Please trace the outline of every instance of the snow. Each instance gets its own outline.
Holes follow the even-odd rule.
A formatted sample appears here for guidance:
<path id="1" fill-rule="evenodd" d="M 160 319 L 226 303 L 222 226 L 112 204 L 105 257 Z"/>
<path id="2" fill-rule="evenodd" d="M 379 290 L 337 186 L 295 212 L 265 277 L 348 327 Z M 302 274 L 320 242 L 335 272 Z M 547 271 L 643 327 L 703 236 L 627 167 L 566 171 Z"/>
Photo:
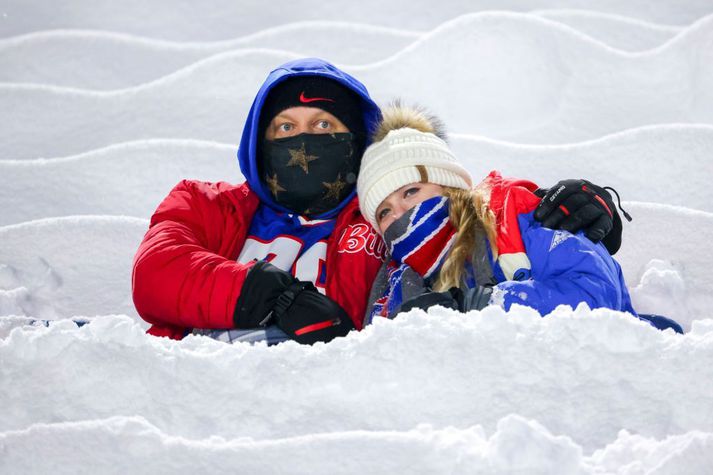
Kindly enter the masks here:
<path id="1" fill-rule="evenodd" d="M 28 160 L 0 161 L 0 174 L 7 179 L 7 185 L 0 190 L 1 201 L 9 205 L 9 209 L 0 216 L 0 226 L 47 217 L 88 214 L 123 215 L 147 218 L 171 189 L 181 180 L 187 177 L 209 181 L 241 182 L 244 178 L 236 164 L 236 145 L 190 140 L 173 139 L 169 140 L 154 139 L 117 144 L 68 157 Z M 43 177 L 41 187 L 27 187 L 38 176 Z"/>
<path id="2" fill-rule="evenodd" d="M 558 0 L 456 0 L 435 5 L 427 0 L 396 0 L 389 2 L 336 2 L 328 7 L 302 2 L 279 0 L 272 2 L 270 12 L 266 11 L 263 4 L 228 0 L 206 0 L 199 5 L 192 0 L 155 0 L 148 4 L 139 0 L 128 0 L 120 4 L 111 0 L 77 0 L 52 2 L 51 6 L 41 0 L 6 0 L 0 8 L 0 36 L 14 36 L 36 31 L 66 28 L 78 28 L 121 32 L 170 40 L 187 41 L 218 41 L 255 33 L 266 28 L 302 21 L 344 21 L 418 30 L 427 30 L 458 16 L 471 12 L 494 10 L 522 12 L 563 8 L 614 14 L 645 21 L 670 25 L 686 25 L 711 12 L 710 0 L 651 1 L 646 0 L 572 0 L 565 2 Z"/>
<path id="3" fill-rule="evenodd" d="M 428 1 L 351 2 L 318 9 L 301 2 L 278 2 L 267 12 L 262 5 L 223 0 L 138 2 L 10 0 L 0 6 L 0 350 L 0 473 L 235 473 L 570 473 L 673 474 L 710 473 L 713 462 L 713 255 L 709 250 L 713 229 L 713 3 L 707 0 L 664 1 L 456 1 L 434 6 Z M 476 178 L 494 168 L 547 185 L 570 176 L 616 187 L 634 221 L 626 224 L 622 249 L 617 255 L 638 311 L 663 314 L 679 321 L 687 333 L 660 332 L 624 313 L 561 306 L 545 319 L 523 306 L 506 313 L 496 307 L 464 315 L 441 309 L 411 312 L 324 345 L 229 345 L 197 335 L 179 342 L 149 337 L 131 302 L 131 261 L 155 207 L 180 178 L 241 182 L 235 154 L 244 118 L 262 79 L 279 63 L 306 55 L 325 56 L 362 80 L 381 104 L 397 97 L 428 106 L 446 120 L 455 152 Z M 78 328 L 69 317 L 81 317 L 91 322 Z M 37 318 L 58 320 L 47 327 Z"/>
<path id="4" fill-rule="evenodd" d="M 713 39 L 713 16 L 704 17 L 656 49 L 633 53 L 612 48 L 558 22 L 523 14 L 491 12 L 465 15 L 441 25 L 397 53 L 366 65 L 344 67 L 364 81 L 377 99 L 384 102 L 396 97 L 423 102 L 441 115 L 454 133 L 474 133 L 518 143 L 554 144 L 596 139 L 604 135 L 652 124 L 679 123 L 708 123 L 713 121 L 713 93 L 707 85 L 713 81 L 713 48 L 708 47 Z M 279 50 L 240 49 L 216 54 L 154 80 L 128 88 L 100 91 L 70 87 L 17 83 L 0 83 L 0 109 L 13 112 L 0 118 L 0 158 L 19 159 L 71 155 L 121 142 L 158 138 L 189 138 L 228 143 L 234 142 L 252 100 L 267 71 L 299 55 Z M 468 108 L 462 107 L 463 94 L 468 94 Z"/>
<path id="5" fill-rule="evenodd" d="M 180 343 L 150 337 L 129 317 L 101 317 L 79 329 L 67 321 L 46 327 L 15 327 L 0 345 L 2 379 L 14 383 L 5 389 L 4 404 L 14 408 L 0 423 L 6 466 L 41 471 L 58 461 L 67 473 L 85 466 L 139 468 L 145 472 L 188 471 L 203 464 L 221 471 L 376 472 L 420 467 L 422 471 L 484 472 L 528 467 L 532 473 L 584 473 L 607 460 L 609 466 L 654 458 L 668 459 L 701 443 L 705 449 L 688 463 L 711 461 L 713 413 L 709 397 L 713 388 L 713 327 L 683 335 L 659 331 L 624 314 L 606 310 L 561 309 L 544 319 L 525 307 L 508 315 L 496 307 L 462 316 L 437 308 L 430 316 L 419 310 L 393 321 L 382 321 L 362 332 L 334 342 L 307 347 L 292 342 L 274 347 L 225 344 L 194 335 Z M 654 454 L 631 454 L 633 441 L 619 432 L 623 428 L 637 435 L 636 443 Z M 50 457 L 30 457 L 34 441 L 39 440 Z M 296 456 L 306 450 L 314 452 L 305 459 Z M 384 465 L 385 454 L 398 454 Z"/>
<path id="6" fill-rule="evenodd" d="M 302 56 L 328 57 L 334 62 L 342 64 L 367 64 L 392 55 L 422 37 L 426 32 L 343 22 L 310 21 L 293 23 L 266 29 L 253 34 L 229 40 L 208 42 L 183 42 L 163 40 L 121 33 L 91 30 L 55 30 L 30 33 L 0 40 L 0 81 L 14 83 L 32 83 L 100 90 L 120 89 L 138 85 L 161 77 L 197 61 L 227 51 L 242 49 L 267 49 L 287 51 Z M 681 32 L 681 27 L 660 25 L 615 15 L 573 10 L 544 10 L 535 14 L 571 27 L 595 40 L 615 48 L 630 51 L 642 51 L 658 47 Z M 339 42 L 330 41 L 336 36 L 340 38 Z"/>
<path id="7" fill-rule="evenodd" d="M 110 216 L 69 216 L 44 219 L 0 227 L 0 315 L 28 315 L 39 318 L 51 319 L 72 316 L 88 316 L 117 313 L 135 316 L 138 320 L 130 295 L 132 258 L 148 226 L 148 219 Z"/>
<path id="8" fill-rule="evenodd" d="M 585 177 L 595 183 L 606 183 L 621 192 L 621 197 L 626 200 L 658 202 L 713 212 L 709 183 L 713 173 L 713 126 L 706 124 L 664 124 L 625 130 L 593 140 L 559 145 L 525 145 L 493 140 L 486 137 L 463 134 L 451 134 L 450 144 L 474 176 L 484 176 L 495 166 L 506 175 L 527 177 L 539 183 L 553 183 L 565 176 Z M 642 183 L 642 169 L 646 167 L 646 182 Z"/>
<path id="9" fill-rule="evenodd" d="M 623 16 L 598 12 L 575 10 L 544 10 L 540 12 L 531 12 L 543 17 L 563 23 L 615 48 L 630 51 L 637 51 L 655 48 L 670 39 L 681 31 L 682 27 L 658 24 Z"/>
<path id="10" fill-rule="evenodd" d="M 419 37 L 420 32 L 349 23 L 313 21 L 294 23 L 264 30 L 257 33 L 232 40 L 212 42 L 176 42 L 111 32 L 79 30 L 57 30 L 34 33 L 0 40 L 0 79 L 5 82 L 37 83 L 100 90 L 109 90 L 135 86 L 161 77 L 197 61 L 226 51 L 258 49 L 287 50 L 299 56 L 330 57 L 334 62 L 350 64 L 367 64 L 398 51 Z M 339 42 L 331 41 L 336 35 L 340 38 Z"/>

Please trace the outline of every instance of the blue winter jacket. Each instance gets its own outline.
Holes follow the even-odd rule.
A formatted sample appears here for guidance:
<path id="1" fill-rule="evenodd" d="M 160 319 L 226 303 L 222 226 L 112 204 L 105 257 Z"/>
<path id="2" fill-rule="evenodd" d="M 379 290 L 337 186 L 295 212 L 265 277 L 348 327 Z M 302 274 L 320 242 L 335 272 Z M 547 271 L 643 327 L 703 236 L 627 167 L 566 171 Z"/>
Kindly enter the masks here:
<path id="1" fill-rule="evenodd" d="M 495 285 L 491 302 L 501 304 L 507 310 L 515 303 L 531 307 L 537 310 L 543 315 L 549 313 L 559 305 L 564 304 L 575 307 L 583 301 L 591 308 L 603 307 L 628 312 L 636 315 L 624 279 L 621 268 L 601 243 L 595 244 L 581 233 L 573 234 L 565 231 L 546 228 L 534 219 L 533 212 L 518 215 L 520 233 L 531 268 L 514 274 L 519 280 L 506 280 L 505 276 L 499 262 L 491 260 L 495 279 L 500 283 Z"/>
<path id="2" fill-rule="evenodd" d="M 661 330 L 671 329 L 678 333 L 683 333 L 683 327 L 673 320 L 660 315 L 638 314 L 634 309 L 620 266 L 601 243 L 595 244 L 582 233 L 572 234 L 566 231 L 547 229 L 534 219 L 534 212 L 520 213 L 517 220 L 530 269 L 518 269 L 511 280 L 506 279 L 502 267 L 489 256 L 497 282 L 490 303 L 499 304 L 508 309 L 515 303 L 535 308 L 544 316 L 562 304 L 574 307 L 583 302 L 591 308 L 607 308 L 627 312 Z"/>

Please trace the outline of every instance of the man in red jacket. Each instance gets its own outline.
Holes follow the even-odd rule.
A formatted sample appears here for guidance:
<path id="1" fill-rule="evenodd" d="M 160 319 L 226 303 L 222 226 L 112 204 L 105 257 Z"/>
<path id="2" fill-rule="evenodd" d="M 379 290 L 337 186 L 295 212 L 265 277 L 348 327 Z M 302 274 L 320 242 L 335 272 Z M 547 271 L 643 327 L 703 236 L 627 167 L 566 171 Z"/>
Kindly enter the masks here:
<path id="1" fill-rule="evenodd" d="M 165 198 L 152 217 L 149 228 L 135 256 L 132 282 L 134 303 L 140 316 L 152 325 L 149 334 L 180 339 L 192 330 L 230 341 L 236 339 L 280 341 L 290 338 L 302 343 L 327 341 L 362 327 L 370 286 L 386 252 L 382 241 L 360 213 L 354 188 L 362 154 L 381 115 L 362 83 L 320 59 L 303 59 L 284 64 L 271 73 L 259 91 L 248 114 L 237 156 L 247 183 L 236 185 L 183 180 Z M 621 234 L 620 221 L 606 191 L 594 197 L 582 192 L 576 181 L 555 186 L 544 199 L 540 219 L 568 230 L 590 225 L 587 232 L 599 240 L 615 226 L 615 241 Z"/>

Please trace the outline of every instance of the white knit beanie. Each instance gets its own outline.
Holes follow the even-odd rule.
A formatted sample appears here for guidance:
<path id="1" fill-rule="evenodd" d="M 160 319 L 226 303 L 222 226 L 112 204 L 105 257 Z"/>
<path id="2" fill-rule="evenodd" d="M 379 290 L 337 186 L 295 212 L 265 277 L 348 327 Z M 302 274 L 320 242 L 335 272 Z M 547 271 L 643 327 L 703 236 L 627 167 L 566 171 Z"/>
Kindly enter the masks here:
<path id="1" fill-rule="evenodd" d="M 369 146 L 363 156 L 357 182 L 357 193 L 362 214 L 377 230 L 376 209 L 387 196 L 407 184 L 420 182 L 464 189 L 472 189 L 472 178 L 466 169 L 459 164 L 446 142 L 432 133 L 409 127 L 390 129 L 383 139 Z M 384 123 L 388 122 L 388 111 L 384 111 L 385 120 L 382 124 L 382 134 Z"/>

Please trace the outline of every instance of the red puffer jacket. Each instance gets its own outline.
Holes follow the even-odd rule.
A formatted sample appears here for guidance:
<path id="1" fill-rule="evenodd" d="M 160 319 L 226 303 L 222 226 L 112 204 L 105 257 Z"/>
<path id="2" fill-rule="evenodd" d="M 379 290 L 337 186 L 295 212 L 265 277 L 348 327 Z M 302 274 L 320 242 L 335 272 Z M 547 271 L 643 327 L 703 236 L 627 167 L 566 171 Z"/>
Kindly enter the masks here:
<path id="1" fill-rule="evenodd" d="M 152 325 L 148 332 L 153 335 L 180 339 L 192 328 L 233 329 L 234 309 L 247 273 L 253 264 L 239 264 L 236 260 L 244 244 L 253 217 L 260 200 L 247 184 L 233 185 L 223 182 L 213 183 L 185 180 L 177 185 L 161 203 L 151 219 L 149 228 L 134 258 L 132 282 L 134 304 L 141 317 Z M 382 241 L 361 215 L 356 197 L 339 214 L 334 231 L 327 243 L 326 294 L 342 306 L 352 319 L 357 329 L 361 329 L 371 283 L 383 260 L 385 249 Z"/>

